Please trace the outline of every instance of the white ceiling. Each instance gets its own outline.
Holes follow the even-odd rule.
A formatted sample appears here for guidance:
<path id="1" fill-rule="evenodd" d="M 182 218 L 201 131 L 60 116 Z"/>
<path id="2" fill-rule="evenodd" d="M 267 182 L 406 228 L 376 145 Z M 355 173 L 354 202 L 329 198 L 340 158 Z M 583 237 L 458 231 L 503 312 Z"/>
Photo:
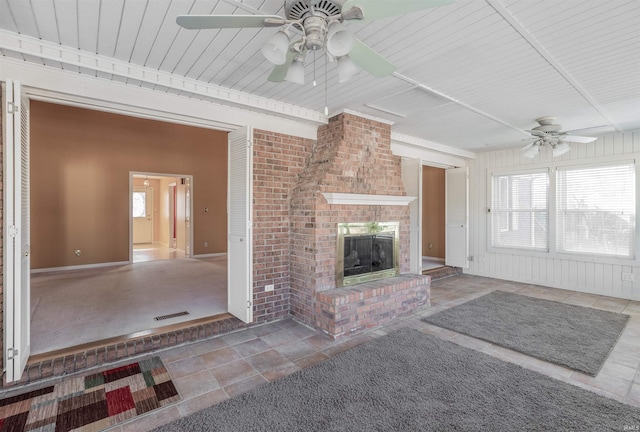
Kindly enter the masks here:
<path id="1" fill-rule="evenodd" d="M 553 114 L 566 130 L 580 130 L 606 126 L 600 130 L 625 131 L 640 129 L 640 0 L 457 0 L 452 4 L 411 14 L 368 22 L 347 22 L 356 36 L 398 66 L 394 76 L 376 79 L 363 71 L 348 83 L 338 84 L 335 63 L 328 64 L 328 104 L 331 114 L 346 109 L 394 122 L 392 131 L 466 150 L 476 151 L 518 146 L 526 135 L 521 131 L 535 126 L 534 118 Z M 199 87 L 183 92 L 143 80 L 149 70 L 202 84 L 204 89 L 216 86 L 230 89 L 237 95 L 249 94 L 274 111 L 293 106 L 322 118 L 325 104 L 325 59 L 319 56 L 315 72 L 319 86 L 312 87 L 313 61 L 306 62 L 307 85 L 267 82 L 272 66 L 260 53 L 261 45 L 276 29 L 183 30 L 174 21 L 178 14 L 284 14 L 281 0 L 0 0 L 0 53 L 7 58 L 16 58 L 97 77 L 194 97 Z M 139 68 L 141 79 L 110 72 L 94 65 L 108 58 Z M 75 52 L 96 60 L 84 67 L 68 58 Z M 56 47 L 61 51 L 57 57 L 46 54 Z"/>

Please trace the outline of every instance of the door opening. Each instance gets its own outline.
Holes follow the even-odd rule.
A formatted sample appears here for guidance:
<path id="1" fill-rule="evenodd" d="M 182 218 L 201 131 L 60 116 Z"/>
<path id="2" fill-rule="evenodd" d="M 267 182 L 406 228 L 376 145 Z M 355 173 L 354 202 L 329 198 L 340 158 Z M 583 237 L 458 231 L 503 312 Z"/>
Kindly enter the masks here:
<path id="1" fill-rule="evenodd" d="M 191 257 L 191 240 L 193 227 L 190 221 L 191 207 L 191 176 L 153 173 L 130 173 L 131 190 L 130 209 L 130 254 L 132 263 L 150 261 Z"/>
<path id="2" fill-rule="evenodd" d="M 422 220 L 421 227 L 422 237 L 421 241 L 422 247 L 422 260 L 421 258 L 422 271 L 427 271 L 445 266 L 445 241 L 446 237 L 445 210 L 446 203 L 445 198 L 445 169 L 441 168 L 423 165 L 422 168 Z"/>
<path id="3" fill-rule="evenodd" d="M 199 301 L 194 305 L 194 298 L 202 298 L 195 295 L 188 294 L 182 289 L 176 291 L 176 286 L 182 285 L 174 283 L 167 283 L 165 276 L 160 281 L 166 285 L 167 292 L 160 292 L 158 283 L 144 283 L 140 288 L 133 283 L 126 286 L 126 290 L 114 292 L 114 288 L 121 288 L 120 281 L 115 277 L 124 276 L 134 277 L 136 273 L 130 270 L 133 266 L 126 266 L 126 255 L 120 259 L 90 262 L 85 264 L 87 255 L 98 253 L 87 247 L 78 248 L 74 243 L 70 249 L 73 260 L 77 260 L 79 264 L 72 263 L 68 265 L 66 261 L 60 264 L 56 261 L 49 265 L 41 265 L 24 274 L 31 274 L 31 286 L 24 282 L 19 284 L 33 300 L 31 311 L 31 322 L 20 321 L 19 317 L 14 317 L 11 321 L 23 335 L 30 335 L 37 343 L 33 345 L 36 347 L 35 354 L 39 354 L 54 350 L 68 347 L 70 342 L 74 344 L 87 342 L 77 339 L 78 332 L 68 333 L 59 341 L 53 341 L 46 334 L 47 328 L 56 328 L 50 324 L 62 316 L 66 318 L 65 325 L 72 331 L 78 328 L 83 328 L 82 336 L 92 337 L 86 341 L 99 341 L 104 338 L 111 337 L 116 333 L 108 333 L 109 329 L 101 324 L 102 315 L 90 314 L 91 309 L 87 307 L 86 303 L 97 299 L 98 309 L 104 313 L 104 304 L 121 302 L 117 305 L 126 304 L 129 310 L 117 306 L 114 310 L 123 315 L 116 318 L 110 315 L 107 321 L 118 324 L 117 331 L 122 331 L 122 323 L 127 321 L 132 315 L 128 314 L 131 310 L 135 311 L 135 315 L 140 315 L 140 310 L 146 309 L 132 303 L 131 298 L 143 298 L 142 293 L 137 290 L 141 288 L 149 288 L 149 294 L 145 297 L 148 305 L 148 299 L 171 299 L 170 309 L 166 313 L 175 311 L 172 309 L 189 310 L 191 317 L 197 317 L 196 307 L 204 307 L 206 316 L 216 315 L 227 311 L 227 285 L 226 281 L 227 259 L 223 254 L 196 255 L 196 259 L 187 261 L 193 262 L 208 261 L 207 265 L 212 265 L 216 267 L 213 274 L 217 278 L 212 282 L 211 273 L 206 273 L 206 279 L 204 283 L 200 284 L 193 282 L 193 272 L 189 271 L 190 288 L 198 289 L 203 286 L 206 291 L 198 295 L 217 296 L 210 301 Z M 158 230 L 166 234 L 167 241 L 170 246 L 174 242 L 173 246 L 177 246 L 181 231 L 190 253 L 198 253 L 203 244 L 194 244 L 192 239 L 194 226 L 189 219 L 188 227 L 185 223 L 185 230 L 180 230 L 178 226 L 179 219 L 178 214 L 180 199 L 184 199 L 185 204 L 193 202 L 193 182 L 191 176 L 144 172 L 129 173 L 129 196 L 120 196 L 129 202 L 129 262 L 132 261 L 133 252 L 132 207 L 133 175 L 136 174 L 147 177 L 151 181 L 153 176 L 161 177 L 168 176 L 172 179 L 173 187 L 172 204 L 163 205 L 159 199 L 151 198 L 153 202 L 151 212 L 153 217 L 155 211 L 167 213 L 167 226 L 162 225 L 162 218 L 158 216 L 153 219 L 152 242 L 158 241 Z M 93 289 L 97 285 L 92 283 L 92 291 L 88 293 L 86 280 L 77 279 L 77 295 L 69 295 L 76 301 L 75 305 L 82 305 L 70 313 L 59 313 L 57 306 L 67 300 L 55 295 L 47 297 L 46 293 L 52 293 L 57 290 L 50 289 L 52 281 L 62 281 L 60 285 L 69 288 L 69 280 L 62 280 L 72 273 L 94 277 L 104 277 L 101 283 L 104 288 L 104 296 L 97 295 Z M 109 240 L 115 238 L 114 231 L 110 230 L 115 217 L 122 221 L 121 217 L 127 211 L 126 202 L 122 203 L 123 210 L 113 214 L 108 212 L 113 206 L 111 201 L 101 201 L 108 204 L 104 207 L 94 206 L 86 201 L 77 208 L 84 210 L 88 208 L 93 210 L 100 209 L 107 219 L 106 224 L 99 220 L 94 231 L 104 233 L 103 237 Z M 35 130 L 38 146 L 35 152 L 39 157 L 38 164 L 44 160 L 42 148 L 42 143 L 46 141 L 43 137 L 50 137 L 49 120 L 47 113 L 54 104 L 45 102 L 37 102 L 38 111 L 35 119 L 38 126 Z M 28 355 L 28 349 L 17 348 L 14 352 L 14 362 L 17 366 L 14 375 L 18 379 L 23 367 L 17 355 L 19 351 L 21 359 L 26 359 Z M 64 130 L 68 130 L 72 128 L 56 128 L 63 130 L 56 138 L 62 149 L 70 148 L 76 144 L 65 136 Z M 105 144 L 100 146 L 102 137 L 111 134 L 100 134 L 96 132 L 92 136 L 95 149 L 93 154 L 100 156 L 99 148 L 106 148 Z M 52 161 L 46 160 L 47 164 L 57 167 L 62 167 L 69 163 L 69 158 Z M 185 191 L 184 198 L 180 198 L 179 187 L 184 179 L 188 179 L 188 198 Z M 73 110 L 79 115 L 67 117 L 77 119 L 85 109 L 66 107 L 62 109 Z M 170 236 L 171 230 L 168 225 L 169 214 L 173 214 L 173 237 Z M 39 186 L 40 199 L 46 189 L 42 187 L 47 182 L 39 182 L 35 182 Z M 87 124 L 87 128 L 92 131 L 100 129 L 96 126 L 90 127 L 87 122 L 75 121 L 80 125 Z M 251 179 L 251 164 L 248 164 L 249 169 L 245 171 L 243 178 Z M 134 121 L 144 121 L 138 119 L 132 120 L 128 117 L 122 116 L 122 120 L 117 120 L 123 123 Z M 183 208 L 185 216 L 191 218 L 193 211 L 189 208 Z M 158 277 L 162 272 L 149 272 L 147 277 Z M 165 315 L 164 310 L 152 311 L 156 315 Z M 138 129 L 122 127 L 122 133 Z M 97 252 L 105 250 L 102 243 L 97 246 Z M 7 302 L 5 302 L 5 318 L 11 318 L 7 312 Z M 75 166 L 78 170 L 84 168 L 88 165 L 79 164 Z M 249 265 L 248 272 L 251 271 L 251 260 L 249 255 L 247 261 Z M 39 234 L 40 244 L 44 242 L 45 237 Z M 162 269 L 166 270 L 165 263 L 157 263 Z M 69 316 L 78 321 L 72 323 L 68 322 Z M 154 195 L 160 189 L 154 186 L 152 191 Z M 184 305 L 176 304 L 176 301 L 190 302 Z M 216 288 L 216 292 L 211 294 L 212 285 Z M 119 231 L 124 233 L 126 239 L 126 224 L 124 229 Z M 248 280 L 247 287 L 251 288 L 251 279 Z M 4 340 L 5 344 L 9 343 L 9 339 L 5 336 Z M 67 224 L 74 228 L 73 223 L 67 220 Z M 32 158 L 28 163 L 29 167 L 34 163 Z M 21 315 L 28 320 L 29 313 Z M 179 272 L 170 271 L 165 273 L 176 274 Z M 163 306 L 156 303 L 153 304 L 157 308 Z M 82 323 L 81 320 L 88 317 L 88 321 Z M 217 290 L 218 286 L 224 287 L 224 290 Z M 42 223 L 43 217 L 39 217 L 38 222 Z M 5 217 L 5 233 L 6 231 L 7 220 Z M 127 178 L 119 177 L 121 182 Z M 83 211 L 78 211 L 78 214 L 84 215 Z M 118 244 L 123 245 L 122 241 L 118 240 Z M 56 110 L 61 109 L 55 104 Z M 104 228 L 101 232 L 100 223 Z M 135 277 L 133 282 L 140 280 Z M 179 291 L 179 296 L 173 296 Z M 211 303 L 217 308 L 211 308 Z M 94 171 L 86 170 L 90 174 Z M 25 213 L 31 215 L 30 210 Z M 41 171 L 34 168 L 32 171 Z M 179 259 L 172 262 L 178 263 Z M 103 159 L 97 159 L 100 163 Z M 11 173 L 5 173 L 7 177 Z M 92 330 L 96 331 L 89 335 Z M 146 140 L 140 141 L 144 144 Z M 151 327 L 139 327 L 143 328 L 153 328 Z M 140 180 L 144 182 L 144 177 Z M 90 222 L 95 222 L 92 218 Z M 28 126 L 25 130 L 29 131 Z M 110 148 L 110 152 L 114 151 Z M 185 238 L 189 234 L 189 238 Z"/>

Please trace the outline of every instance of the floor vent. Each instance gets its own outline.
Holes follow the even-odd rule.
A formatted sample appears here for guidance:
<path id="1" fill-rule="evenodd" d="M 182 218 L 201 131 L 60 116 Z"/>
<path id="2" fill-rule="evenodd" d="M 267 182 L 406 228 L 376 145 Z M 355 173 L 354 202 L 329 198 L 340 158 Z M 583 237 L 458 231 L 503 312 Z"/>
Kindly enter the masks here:
<path id="1" fill-rule="evenodd" d="M 189 312 L 185 311 L 181 312 L 166 315 L 155 317 L 154 320 L 159 321 L 177 317 L 187 315 L 189 315 Z"/>

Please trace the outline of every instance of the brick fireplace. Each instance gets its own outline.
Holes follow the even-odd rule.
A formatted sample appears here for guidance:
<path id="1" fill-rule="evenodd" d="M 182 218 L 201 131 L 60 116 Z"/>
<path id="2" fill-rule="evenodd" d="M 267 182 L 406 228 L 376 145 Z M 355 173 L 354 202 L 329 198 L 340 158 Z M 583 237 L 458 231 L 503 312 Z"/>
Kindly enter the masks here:
<path id="1" fill-rule="evenodd" d="M 397 316 L 408 313 L 429 302 L 429 277 L 406 274 L 409 270 L 409 208 L 401 176 L 401 159 L 391 153 L 391 125 L 349 114 L 343 113 L 330 119 L 328 124 L 319 128 L 318 139 L 292 192 L 290 216 L 291 225 L 290 294 L 291 313 L 299 320 L 322 330 L 334 338 L 357 332 L 383 323 Z M 347 222 L 374 223 L 384 221 L 397 221 L 399 226 L 398 257 L 399 276 L 337 288 L 336 281 L 336 253 L 339 224 Z"/>

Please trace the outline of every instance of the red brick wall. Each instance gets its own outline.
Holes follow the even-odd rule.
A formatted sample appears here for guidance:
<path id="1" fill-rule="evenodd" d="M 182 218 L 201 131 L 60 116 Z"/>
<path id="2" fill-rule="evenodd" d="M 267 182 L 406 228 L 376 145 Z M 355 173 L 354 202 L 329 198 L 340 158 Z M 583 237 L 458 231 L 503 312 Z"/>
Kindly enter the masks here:
<path id="1" fill-rule="evenodd" d="M 430 276 L 411 274 L 406 274 L 390 279 L 376 280 L 347 287 L 318 292 L 316 296 L 316 326 L 322 330 L 334 339 L 385 324 L 397 317 L 409 314 L 419 307 L 429 304 L 430 288 Z"/>
<path id="2" fill-rule="evenodd" d="M 291 201 L 291 250 L 296 252 L 291 257 L 291 313 L 298 319 L 308 324 L 314 324 L 316 292 L 335 288 L 335 264 L 337 223 L 344 222 L 400 221 L 400 255 L 399 260 L 401 273 L 409 271 L 409 206 L 395 206 L 329 205 L 320 192 L 332 192 L 405 196 L 401 175 L 401 159 L 391 153 L 390 125 L 347 114 L 341 114 L 331 119 L 328 125 L 319 128 L 317 144 L 295 189 Z"/>
<path id="3" fill-rule="evenodd" d="M 310 140 L 261 130 L 255 130 L 253 148 L 254 163 L 253 196 L 254 276 L 253 294 L 255 322 L 263 322 L 277 319 L 289 314 L 290 259 L 293 254 L 290 248 L 290 206 L 291 194 L 298 177 L 302 171 L 309 156 L 314 142 Z M 264 287 L 268 284 L 275 284 L 274 292 L 265 292 Z"/>

